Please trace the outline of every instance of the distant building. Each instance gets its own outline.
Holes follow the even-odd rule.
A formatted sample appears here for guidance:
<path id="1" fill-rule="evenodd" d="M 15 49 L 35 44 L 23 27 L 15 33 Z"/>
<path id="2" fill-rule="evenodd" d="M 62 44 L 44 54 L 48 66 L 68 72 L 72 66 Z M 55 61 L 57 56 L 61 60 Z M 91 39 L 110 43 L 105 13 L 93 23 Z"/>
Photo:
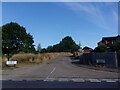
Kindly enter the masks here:
<path id="1" fill-rule="evenodd" d="M 120 35 L 113 37 L 103 37 L 101 41 L 97 43 L 99 44 L 97 45 L 106 45 L 108 47 L 112 44 L 113 44 L 118 41 L 120 41 Z"/>
<path id="2" fill-rule="evenodd" d="M 93 49 L 88 47 L 84 47 L 81 51 L 83 53 L 90 53 Z"/>

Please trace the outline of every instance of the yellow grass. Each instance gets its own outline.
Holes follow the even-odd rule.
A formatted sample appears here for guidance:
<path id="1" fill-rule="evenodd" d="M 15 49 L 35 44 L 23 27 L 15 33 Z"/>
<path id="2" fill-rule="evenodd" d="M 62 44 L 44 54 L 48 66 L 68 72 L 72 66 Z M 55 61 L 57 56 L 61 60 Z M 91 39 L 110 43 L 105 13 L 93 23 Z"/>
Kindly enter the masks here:
<path id="1" fill-rule="evenodd" d="M 13 55 L 10 59 L 10 60 L 14 60 L 18 61 L 18 65 L 16 66 L 19 66 L 19 64 L 36 64 L 34 63 L 38 64 L 41 63 L 45 63 L 51 60 L 52 60 L 58 56 L 63 55 L 68 55 L 71 53 L 62 52 L 60 53 L 47 53 L 39 54 L 25 53 L 21 53 Z M 7 60 L 7 58 L 3 57 L 2 62 L 3 66 L 2 64 L 3 68 L 5 67 L 5 63 Z"/>

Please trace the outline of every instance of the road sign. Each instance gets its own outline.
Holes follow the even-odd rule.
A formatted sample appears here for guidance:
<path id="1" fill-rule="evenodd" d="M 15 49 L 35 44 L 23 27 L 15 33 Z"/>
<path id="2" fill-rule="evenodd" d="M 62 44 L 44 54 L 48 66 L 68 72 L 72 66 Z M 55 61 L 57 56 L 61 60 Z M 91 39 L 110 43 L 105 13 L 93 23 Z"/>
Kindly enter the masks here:
<path id="1" fill-rule="evenodd" d="M 105 63 L 105 60 L 103 59 L 98 59 L 97 58 L 96 63 Z"/>
<path id="2" fill-rule="evenodd" d="M 17 61 L 6 61 L 7 66 L 8 65 L 13 65 L 11 64 L 16 65 L 17 63 Z"/>

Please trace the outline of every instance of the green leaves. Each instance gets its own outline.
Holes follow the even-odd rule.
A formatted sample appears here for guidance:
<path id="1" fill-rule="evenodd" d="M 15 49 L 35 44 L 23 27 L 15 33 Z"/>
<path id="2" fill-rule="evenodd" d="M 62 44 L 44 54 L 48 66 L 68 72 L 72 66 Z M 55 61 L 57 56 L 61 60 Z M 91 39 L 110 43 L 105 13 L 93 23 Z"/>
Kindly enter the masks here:
<path id="1" fill-rule="evenodd" d="M 100 45 L 94 49 L 94 52 L 106 52 L 107 50 L 107 46 L 103 45 Z"/>
<path id="2" fill-rule="evenodd" d="M 26 29 L 18 24 L 16 23 L 10 22 L 12 23 L 9 23 L 5 25 L 2 26 L 2 45 L 3 53 L 6 54 L 13 54 L 21 52 L 27 52 L 25 53 L 30 52 L 35 52 L 35 49 L 33 43 L 34 43 L 33 38 L 30 34 L 27 34 Z"/>
<path id="3" fill-rule="evenodd" d="M 79 51 L 77 50 L 81 47 L 75 43 L 72 38 L 73 37 L 68 36 L 64 38 L 63 37 L 62 41 L 59 42 L 61 43 L 51 46 L 50 45 L 47 49 L 48 52 L 70 52 Z"/>
<path id="4" fill-rule="evenodd" d="M 118 41 L 114 44 L 110 45 L 110 47 L 112 50 L 113 51 L 120 51 L 120 41 Z"/>

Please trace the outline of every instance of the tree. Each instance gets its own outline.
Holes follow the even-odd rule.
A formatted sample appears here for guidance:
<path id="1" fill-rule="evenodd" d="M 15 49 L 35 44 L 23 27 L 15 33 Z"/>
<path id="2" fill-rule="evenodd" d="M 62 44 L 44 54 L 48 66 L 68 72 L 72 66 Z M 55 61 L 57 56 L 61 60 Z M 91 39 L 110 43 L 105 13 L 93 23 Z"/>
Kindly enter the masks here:
<path id="1" fill-rule="evenodd" d="M 68 36 L 65 37 L 65 39 L 64 37 L 60 43 L 61 47 L 63 52 L 70 52 L 79 51 L 77 50 L 81 47 L 74 42 L 76 41 L 73 41 L 72 37 Z"/>
<path id="2" fill-rule="evenodd" d="M 50 52 L 48 53 L 53 52 L 53 46 L 48 46 L 47 48 L 47 52 Z"/>
<path id="3" fill-rule="evenodd" d="M 73 41 L 72 37 L 68 36 L 66 36 L 66 37 L 62 39 L 63 40 L 59 42 L 61 43 L 54 45 L 53 46 L 53 52 L 70 52 L 79 51 L 77 50 L 81 47 L 74 42 L 76 41 Z"/>
<path id="4" fill-rule="evenodd" d="M 106 52 L 107 50 L 107 46 L 103 45 L 100 45 L 94 49 L 94 52 Z"/>
<path id="5" fill-rule="evenodd" d="M 9 23 L 5 25 L 2 26 L 2 46 L 3 54 L 8 54 L 9 57 L 9 54 L 13 54 L 21 52 L 31 53 L 35 52 L 35 49 L 33 43 L 34 43 L 33 38 L 29 33 L 27 35 L 26 29 L 18 24 L 16 23 L 10 22 L 12 23 Z"/>
<path id="6" fill-rule="evenodd" d="M 120 51 L 120 41 L 118 41 L 114 44 L 110 45 L 110 49 L 112 49 L 112 51 Z"/>
<path id="7" fill-rule="evenodd" d="M 46 53 L 47 51 L 44 47 L 42 50 L 41 48 L 41 53 Z"/>
<path id="8" fill-rule="evenodd" d="M 37 47 L 37 53 L 40 53 L 41 51 L 41 47 L 40 42 Z"/>
<path id="9" fill-rule="evenodd" d="M 79 51 L 82 49 L 80 40 L 79 43 Z"/>

